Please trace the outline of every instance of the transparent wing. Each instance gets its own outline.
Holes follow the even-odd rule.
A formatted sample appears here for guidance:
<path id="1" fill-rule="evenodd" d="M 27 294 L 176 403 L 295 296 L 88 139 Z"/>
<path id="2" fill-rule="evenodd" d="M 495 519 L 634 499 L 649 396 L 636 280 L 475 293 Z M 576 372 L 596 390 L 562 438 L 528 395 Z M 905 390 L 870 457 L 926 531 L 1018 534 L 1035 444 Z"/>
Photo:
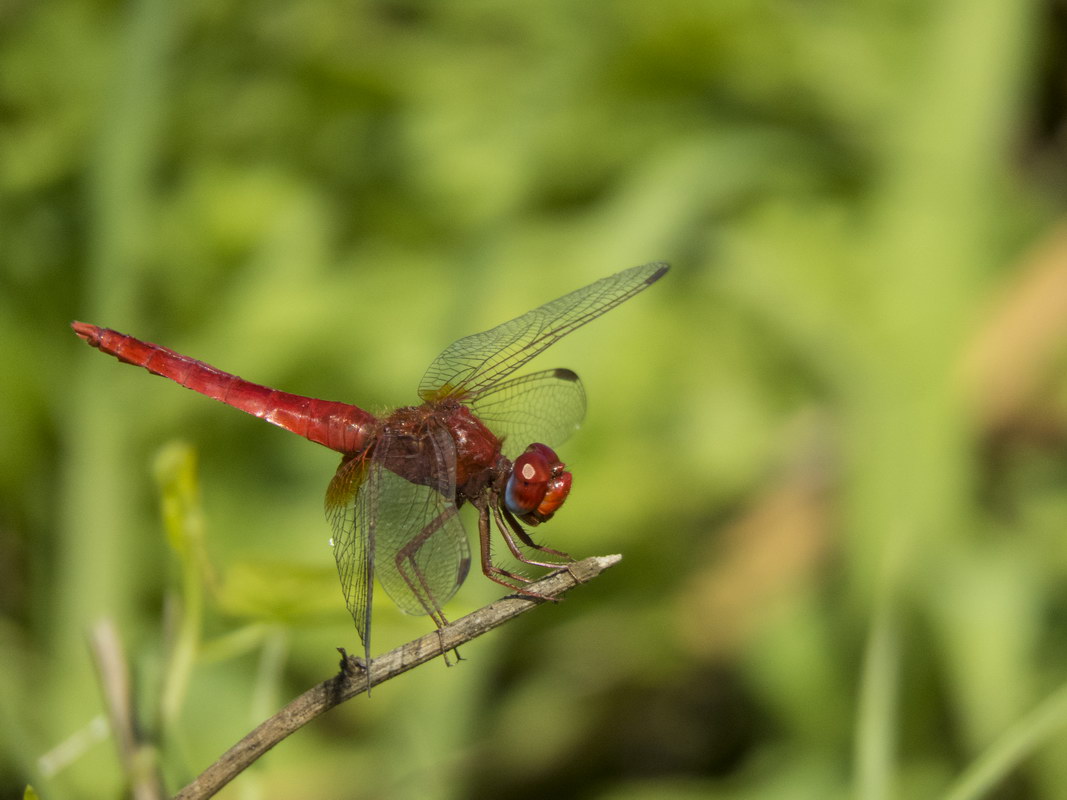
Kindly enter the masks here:
<path id="1" fill-rule="evenodd" d="M 577 430 L 585 415 L 586 398 L 580 379 L 573 371 L 561 368 L 523 375 L 500 382 L 475 397 L 470 404 L 476 414 L 503 441 L 503 453 L 513 461 L 532 442 L 541 442 L 554 448 L 561 444 Z"/>
<path id="2" fill-rule="evenodd" d="M 428 614 L 439 620 L 441 606 L 449 600 L 466 577 L 470 564 L 469 545 L 455 505 L 455 450 L 450 434 L 442 428 L 430 431 L 421 447 L 384 433 L 368 453 L 342 463 L 327 490 L 326 508 L 333 532 L 333 545 L 344 597 L 363 645 L 367 664 L 370 657 L 372 600 L 375 576 L 396 604 L 408 614 Z M 396 472 L 422 475 L 427 485 L 409 481 Z"/>
<path id="3" fill-rule="evenodd" d="M 632 268 L 602 279 L 489 330 L 462 338 L 448 347 L 431 363 L 420 384 L 419 394 L 426 401 L 448 397 L 472 398 L 507 376 L 561 338 L 644 290 L 667 272 L 668 265 L 658 262 Z"/>
<path id="4" fill-rule="evenodd" d="M 343 462 L 328 487 L 326 499 L 326 512 L 333 531 L 332 543 L 346 605 L 352 616 L 369 664 L 374 565 L 372 556 L 375 544 L 375 527 L 371 522 L 375 515 L 374 503 L 376 480 L 369 480 L 368 462 L 363 455 Z"/>
<path id="5" fill-rule="evenodd" d="M 453 596 L 467 575 L 470 564 L 470 552 L 465 533 L 456 506 L 428 487 L 416 485 L 379 467 L 382 476 L 383 496 L 380 506 L 380 528 L 375 557 L 379 582 L 396 605 L 407 613 L 416 615 L 429 614 L 437 619 L 443 605 Z"/>
<path id="6" fill-rule="evenodd" d="M 376 447 L 370 470 L 375 486 L 374 552 L 373 557 L 378 581 L 399 608 L 410 614 L 428 614 L 439 621 L 441 607 L 452 597 L 467 575 L 470 564 L 469 546 L 455 503 L 455 450 L 451 435 L 442 427 L 427 432 L 427 447 L 412 449 L 405 442 L 385 436 Z M 433 474 L 427 479 L 433 486 L 415 483 L 401 476 L 424 470 L 408 468 L 425 466 L 427 461 Z M 404 463 L 418 458 L 420 464 Z"/>

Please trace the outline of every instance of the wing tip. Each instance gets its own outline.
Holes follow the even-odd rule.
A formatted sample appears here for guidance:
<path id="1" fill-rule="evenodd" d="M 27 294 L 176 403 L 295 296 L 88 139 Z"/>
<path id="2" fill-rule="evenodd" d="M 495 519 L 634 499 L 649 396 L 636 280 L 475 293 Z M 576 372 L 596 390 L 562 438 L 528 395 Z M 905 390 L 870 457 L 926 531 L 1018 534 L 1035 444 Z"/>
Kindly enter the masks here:
<path id="1" fill-rule="evenodd" d="M 664 276 L 670 270 L 670 263 L 659 261 L 657 262 L 651 262 L 645 266 L 647 267 L 656 269 L 645 279 L 645 285 L 650 285 L 654 283 Z"/>

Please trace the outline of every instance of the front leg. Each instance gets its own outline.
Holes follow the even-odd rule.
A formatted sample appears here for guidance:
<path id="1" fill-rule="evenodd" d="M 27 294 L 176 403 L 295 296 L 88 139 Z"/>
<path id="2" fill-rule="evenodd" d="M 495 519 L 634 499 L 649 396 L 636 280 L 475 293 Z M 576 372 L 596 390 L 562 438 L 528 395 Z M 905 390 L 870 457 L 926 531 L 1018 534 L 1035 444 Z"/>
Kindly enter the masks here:
<path id="1" fill-rule="evenodd" d="M 487 505 L 479 507 L 479 522 L 478 522 L 482 571 L 487 578 L 521 595 L 534 598 L 556 602 L 559 598 L 548 597 L 524 588 L 505 579 L 522 582 L 529 583 L 530 579 L 526 577 L 503 569 L 492 563 L 491 550 L 491 526 L 489 516 L 489 509 Z"/>
<path id="2" fill-rule="evenodd" d="M 494 505 L 493 512 L 499 529 L 509 549 L 518 560 L 524 563 L 547 568 L 557 568 L 565 565 L 565 563 L 546 561 L 540 561 L 529 558 L 517 545 L 511 535 L 512 531 L 526 546 L 538 551 L 561 557 L 569 563 L 575 560 L 569 554 L 536 544 L 522 526 L 507 508 Z"/>

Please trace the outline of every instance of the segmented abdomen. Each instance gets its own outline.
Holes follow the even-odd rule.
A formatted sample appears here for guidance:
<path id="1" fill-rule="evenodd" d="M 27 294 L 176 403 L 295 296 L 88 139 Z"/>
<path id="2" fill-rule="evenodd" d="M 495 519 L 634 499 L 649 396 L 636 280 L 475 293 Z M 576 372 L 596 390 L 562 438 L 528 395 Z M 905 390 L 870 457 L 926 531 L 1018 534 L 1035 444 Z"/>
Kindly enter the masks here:
<path id="1" fill-rule="evenodd" d="M 365 447 L 378 422 L 373 415 L 354 405 L 291 394 L 254 383 L 164 347 L 140 340 L 116 331 L 75 321 L 72 326 L 77 335 L 90 345 L 127 363 L 142 367 L 154 374 L 171 379 L 183 386 L 251 414 L 329 448 L 344 453 L 357 453 Z"/>

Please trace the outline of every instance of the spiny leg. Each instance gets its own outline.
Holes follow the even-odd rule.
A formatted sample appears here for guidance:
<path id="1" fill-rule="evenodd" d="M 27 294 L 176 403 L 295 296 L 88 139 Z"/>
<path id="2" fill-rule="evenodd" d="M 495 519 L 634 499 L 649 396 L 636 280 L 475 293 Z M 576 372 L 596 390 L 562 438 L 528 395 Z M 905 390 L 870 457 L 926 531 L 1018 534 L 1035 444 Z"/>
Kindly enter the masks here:
<path id="1" fill-rule="evenodd" d="M 512 531 L 526 544 L 535 549 L 558 555 L 573 561 L 569 555 L 547 548 L 537 546 L 522 527 L 507 510 L 494 505 L 492 509 L 494 520 L 508 548 L 515 558 L 524 563 L 545 568 L 557 568 L 566 565 L 557 562 L 541 561 L 530 558 L 525 554 L 515 541 L 512 535 Z"/>
<path id="2" fill-rule="evenodd" d="M 567 553 L 536 543 L 523 527 L 506 508 L 498 509 L 511 529 L 526 546 L 532 549 L 562 558 L 569 562 L 576 560 Z M 516 554 L 519 559 L 527 563 L 550 567 L 564 566 L 564 564 L 551 562 L 545 563 L 530 561 L 520 555 Z M 508 539 L 506 533 L 504 539 Z"/>
<path id="3" fill-rule="evenodd" d="M 419 532 L 420 533 L 399 550 L 394 559 L 397 571 L 413 593 L 436 626 L 442 649 L 442 654 L 448 667 L 452 665 L 444 648 L 444 641 L 440 632 L 448 623 L 430 588 L 427 580 L 416 560 L 416 555 L 429 538 L 443 526 L 445 522 L 459 510 L 453 505 L 440 514 Z M 419 586 L 409 577 L 405 568 L 405 560 L 413 573 Z M 454 651 L 457 661 L 463 660 L 457 647 Z"/>
<path id="4" fill-rule="evenodd" d="M 453 505 L 437 516 L 395 554 L 394 560 L 398 572 L 438 628 L 444 627 L 447 623 L 426 578 L 416 560 L 418 552 L 434 533 L 441 528 L 443 524 L 458 511 Z M 408 567 L 414 576 L 414 581 L 408 574 Z"/>
<path id="5" fill-rule="evenodd" d="M 544 600 L 556 600 L 529 590 L 517 584 L 508 582 L 505 578 L 526 583 L 532 582 L 529 578 L 503 569 L 492 563 L 491 552 L 491 530 L 488 507 L 481 507 L 479 511 L 479 532 L 481 563 L 483 574 L 491 580 L 505 587 L 522 595 Z"/>

